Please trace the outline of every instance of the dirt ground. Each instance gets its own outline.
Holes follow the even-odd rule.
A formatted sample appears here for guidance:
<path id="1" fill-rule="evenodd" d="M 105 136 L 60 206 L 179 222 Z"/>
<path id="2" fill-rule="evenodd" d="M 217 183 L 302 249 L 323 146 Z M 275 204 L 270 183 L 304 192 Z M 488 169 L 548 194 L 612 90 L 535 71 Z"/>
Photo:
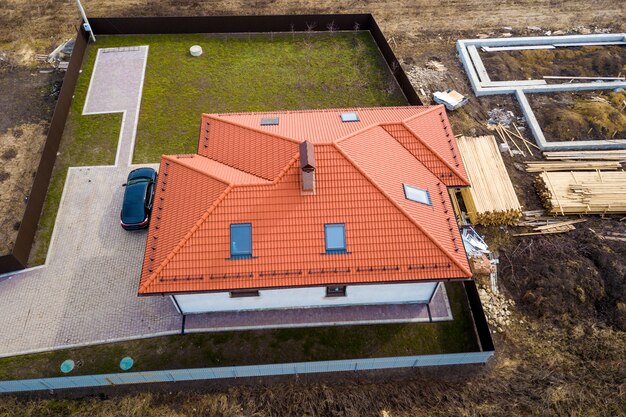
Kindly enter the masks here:
<path id="1" fill-rule="evenodd" d="M 534 50 L 490 52 L 480 52 L 481 58 L 493 81 L 502 81 L 536 79 L 540 80 L 544 76 L 610 77 L 616 77 L 626 72 L 626 48 L 622 46 L 591 46 L 589 47 L 559 48 L 551 50 Z M 548 83 L 562 83 L 564 80 L 548 80 Z"/>
<path id="2" fill-rule="evenodd" d="M 0 254 L 8 253 L 13 246 L 40 158 L 49 124 L 56 100 L 53 93 L 57 88 L 54 83 L 59 81 L 60 76 L 53 74 L 41 74 L 35 69 L 4 66 L 0 66 L 0 125 Z"/>
<path id="3" fill-rule="evenodd" d="M 598 91 L 582 93 L 534 94 L 527 96 L 537 119 L 548 141 L 597 140 L 626 139 L 626 91 L 616 92 L 603 92 Z"/>
<path id="4" fill-rule="evenodd" d="M 45 395 L 41 397 L 0 398 L 0 415 L 117 415 L 326 416 L 507 415 L 626 416 L 626 249 L 624 242 L 601 240 L 596 236 L 607 231 L 624 231 L 626 224 L 618 217 L 593 217 L 566 235 L 518 238 L 510 236 L 517 228 L 480 228 L 490 246 L 500 252 L 500 287 L 504 296 L 515 301 L 511 324 L 495 336 L 497 355 L 489 365 L 478 370 L 413 370 L 339 376 L 311 377 L 252 384 L 237 382 L 226 387 L 207 382 L 158 390 L 140 386 L 128 391 Z M 449 115 L 456 134 L 476 135 L 490 133 L 485 124 L 491 109 L 510 110 L 519 116 L 519 110 L 511 96 L 474 97 L 455 52 L 455 39 L 475 37 L 479 32 L 498 37 L 508 26 L 513 36 L 560 30 L 575 33 L 585 30 L 608 29 L 614 32 L 626 30 L 626 3 L 609 0 L 597 0 L 590 8 L 588 2 L 577 0 L 553 1 L 532 0 L 485 2 L 474 0 L 438 2 L 400 0 L 291 2 L 282 0 L 195 2 L 165 1 L 159 2 L 110 0 L 105 2 L 83 1 L 86 10 L 93 15 L 146 15 L 328 13 L 373 13 L 424 101 L 437 89 L 454 88 L 470 97 L 470 104 Z M 0 0 L 0 52 L 6 52 L 19 67 L 34 67 L 33 54 L 49 52 L 54 45 L 71 36 L 78 15 L 72 2 L 42 1 L 32 6 L 24 0 Z M 523 171 L 522 158 L 503 157 L 525 211 L 542 207 L 532 187 L 533 176 Z M 39 102 L 41 94 L 35 92 L 14 94 L 16 100 Z M 23 116 L 13 114 L 3 133 L 24 123 Z M 539 26 L 543 31 L 530 30 L 528 26 Z"/>

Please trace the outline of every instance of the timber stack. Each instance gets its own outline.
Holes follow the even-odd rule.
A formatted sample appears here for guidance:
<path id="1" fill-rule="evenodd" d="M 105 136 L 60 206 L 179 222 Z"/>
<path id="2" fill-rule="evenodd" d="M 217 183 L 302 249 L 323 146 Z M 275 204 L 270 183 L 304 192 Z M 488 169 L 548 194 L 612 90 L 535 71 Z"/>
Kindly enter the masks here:
<path id="1" fill-rule="evenodd" d="M 581 214 L 626 213 L 626 172 L 622 171 L 607 172 L 603 171 L 589 172 L 577 171 L 569 172 L 542 172 L 537 178 L 535 184 L 540 197 L 549 214 L 557 215 Z"/>
<path id="2" fill-rule="evenodd" d="M 626 150 L 597 150 L 591 151 L 565 151 L 543 152 L 544 158 L 548 160 L 593 160 L 626 161 Z"/>
<path id="3" fill-rule="evenodd" d="M 474 224 L 490 225 L 511 224 L 517 223 L 522 216 L 522 209 L 501 156 L 494 135 L 477 137 L 457 137 L 457 143 L 472 187 L 461 189 L 461 191 L 470 221 Z"/>
<path id="4" fill-rule="evenodd" d="M 621 169 L 622 165 L 619 161 L 591 161 L 582 160 L 578 161 L 530 161 L 526 162 L 527 167 L 525 171 L 530 172 L 557 171 L 577 171 L 590 170 L 594 171 L 597 170 L 616 170 Z"/>

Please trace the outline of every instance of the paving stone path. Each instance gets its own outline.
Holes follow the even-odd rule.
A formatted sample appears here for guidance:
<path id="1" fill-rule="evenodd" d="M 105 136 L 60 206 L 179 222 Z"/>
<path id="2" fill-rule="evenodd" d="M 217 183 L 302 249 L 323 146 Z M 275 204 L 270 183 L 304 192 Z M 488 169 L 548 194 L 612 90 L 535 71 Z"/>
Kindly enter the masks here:
<path id="1" fill-rule="evenodd" d="M 119 142 L 115 162 L 115 166 L 127 166 L 131 164 L 140 106 L 143 84 L 148 53 L 148 46 L 139 46 L 135 47 L 111 48 L 99 48 L 83 111 L 83 115 L 113 113 L 123 113 Z"/>

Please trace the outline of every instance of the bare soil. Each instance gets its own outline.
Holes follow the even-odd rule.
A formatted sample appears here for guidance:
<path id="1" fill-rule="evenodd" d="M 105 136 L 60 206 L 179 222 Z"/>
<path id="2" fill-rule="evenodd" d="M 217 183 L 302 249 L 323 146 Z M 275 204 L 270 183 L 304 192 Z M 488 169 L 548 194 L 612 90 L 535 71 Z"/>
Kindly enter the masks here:
<path id="1" fill-rule="evenodd" d="M 505 295 L 516 301 L 512 325 L 495 335 L 497 357 L 487 366 L 479 370 L 444 369 L 391 371 L 373 373 L 299 377 L 280 380 L 267 379 L 253 384 L 239 380 L 224 386 L 209 382 L 186 385 L 168 385 L 163 388 L 139 386 L 117 391 L 97 390 L 90 393 L 42 394 L 38 397 L 0 398 L 0 415 L 112 415 L 330 416 L 505 415 L 622 416 L 626 407 L 626 334 L 624 329 L 626 250 L 623 242 L 598 240 L 597 234 L 626 229 L 623 221 L 616 217 L 595 218 L 560 236 L 512 238 L 513 228 L 481 228 L 491 248 L 501 251 L 500 284 Z M 474 97 L 455 52 L 455 39 L 474 37 L 481 32 L 496 37 L 509 25 L 514 36 L 543 33 L 530 31 L 526 26 L 539 26 L 543 29 L 573 31 L 582 26 L 619 31 L 626 29 L 626 2 L 599 0 L 592 4 L 578 0 L 550 1 L 521 0 L 486 3 L 481 1 L 443 2 L 392 0 L 338 3 L 330 0 L 297 3 L 281 0 L 246 2 L 227 0 L 212 2 L 154 2 L 112 0 L 104 2 L 82 2 L 91 15 L 161 15 L 314 13 L 373 13 L 407 72 L 413 67 L 428 68 L 429 61 L 436 60 L 446 66 L 445 74 L 433 74 L 429 81 L 414 80 L 417 89 L 424 89 L 424 100 L 436 89 L 453 88 L 470 97 L 470 104 L 449 115 L 456 134 L 477 135 L 490 133 L 486 126 L 487 112 L 495 107 L 510 110 L 519 115 L 517 105 L 510 96 Z M 48 48 L 72 35 L 72 23 L 78 18 L 73 3 L 46 0 L 35 6 L 21 0 L 8 0 L 0 5 L 0 49 L 14 56 L 14 61 L 33 66 L 28 54 L 49 52 Z M 521 164 L 522 158 L 503 157 L 525 210 L 542 208 L 532 186 L 533 175 L 526 174 Z M 18 125 L 19 118 L 12 118 L 12 126 Z"/>
<path id="2" fill-rule="evenodd" d="M 592 92 L 545 94 L 531 94 L 527 95 L 536 117 L 548 141 L 602 140 L 621 139 L 626 139 L 626 92 L 606 92 L 596 91 Z"/>
<path id="3" fill-rule="evenodd" d="M 59 80 L 59 75 L 41 74 L 35 70 L 20 68 L 0 68 L 0 105 L 0 165 L 0 255 L 10 252 L 17 235 L 44 144 L 48 126 L 56 100 L 52 92 L 53 83 Z"/>
<path id="4" fill-rule="evenodd" d="M 587 47 L 577 47 L 559 48 L 547 50 L 525 50 L 517 51 L 479 52 L 492 81 L 504 81 L 534 79 L 542 80 L 544 76 L 610 77 L 615 77 L 626 72 L 626 48 L 622 46 L 589 46 Z M 562 83 L 564 80 L 548 80 L 548 83 Z"/>

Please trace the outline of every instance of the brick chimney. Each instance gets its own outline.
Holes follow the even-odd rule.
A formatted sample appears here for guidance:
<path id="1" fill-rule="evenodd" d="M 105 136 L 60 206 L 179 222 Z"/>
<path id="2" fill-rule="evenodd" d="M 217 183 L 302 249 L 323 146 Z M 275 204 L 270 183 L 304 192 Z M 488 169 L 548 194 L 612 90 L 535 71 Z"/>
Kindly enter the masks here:
<path id="1" fill-rule="evenodd" d="M 300 155 L 300 163 L 302 182 L 302 194 L 315 194 L 315 173 L 316 165 L 313 144 L 308 141 L 304 141 L 299 145 Z"/>

